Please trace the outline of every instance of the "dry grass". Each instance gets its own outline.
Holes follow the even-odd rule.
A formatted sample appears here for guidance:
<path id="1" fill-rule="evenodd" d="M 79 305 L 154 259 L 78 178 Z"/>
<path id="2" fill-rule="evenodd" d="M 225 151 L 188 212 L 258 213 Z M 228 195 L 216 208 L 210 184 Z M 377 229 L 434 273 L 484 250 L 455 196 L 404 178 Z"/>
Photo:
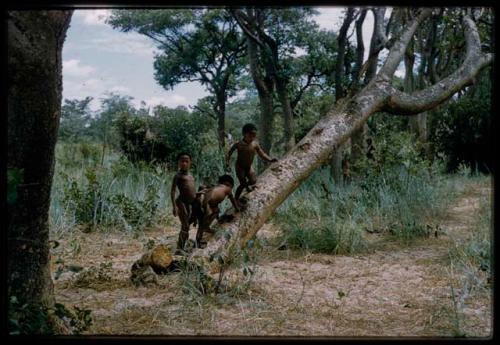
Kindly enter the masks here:
<path id="1" fill-rule="evenodd" d="M 226 290 L 216 295 L 198 295 L 184 291 L 182 272 L 159 276 L 159 286 L 135 288 L 129 280 L 130 267 L 141 255 L 148 240 L 174 246 L 179 227 L 158 228 L 137 236 L 115 232 L 85 234 L 77 231 L 58 240 L 61 245 L 52 252 L 53 271 L 58 269 L 57 259 L 63 259 L 66 266 L 70 264 L 98 268 L 103 263 L 112 263 L 108 279 L 103 281 L 96 279 L 87 286 L 74 285 L 78 273 L 65 272 L 55 281 L 56 297 L 59 302 L 91 309 L 94 323 L 85 334 L 225 335 L 237 335 L 374 336 L 456 336 L 458 331 L 470 336 L 485 337 L 491 333 L 491 297 L 486 289 L 464 292 L 462 272 L 451 270 L 447 254 L 453 241 L 467 241 L 479 197 L 490 192 L 490 186 L 481 181 L 473 182 L 471 187 L 464 187 L 463 196 L 442 222 L 442 233 L 437 237 L 433 236 L 416 240 L 411 246 L 403 247 L 383 234 L 369 234 L 369 250 L 355 255 L 338 255 L 312 254 L 305 251 L 279 250 L 276 239 L 280 229 L 273 225 L 266 225 L 258 234 L 262 248 L 255 254 L 258 258 L 253 277 L 244 276 L 239 266 L 227 272 Z M 450 295 L 452 285 L 456 296 Z"/>

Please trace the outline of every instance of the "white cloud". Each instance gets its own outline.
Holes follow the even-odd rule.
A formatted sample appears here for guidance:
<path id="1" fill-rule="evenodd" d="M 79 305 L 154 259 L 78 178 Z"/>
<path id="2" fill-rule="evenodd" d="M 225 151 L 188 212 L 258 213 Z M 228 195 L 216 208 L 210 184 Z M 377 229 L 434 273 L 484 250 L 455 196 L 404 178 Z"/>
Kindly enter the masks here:
<path id="1" fill-rule="evenodd" d="M 131 92 L 131 89 L 127 87 L 119 85 L 117 85 L 110 88 L 111 93 L 112 92 L 121 93 L 123 94 L 126 94 Z"/>
<path id="2" fill-rule="evenodd" d="M 106 25 L 105 21 L 111 14 L 111 10 L 76 10 L 75 12 L 75 16 L 78 17 L 82 18 L 83 22 L 84 23 L 88 25 Z"/>
<path id="3" fill-rule="evenodd" d="M 136 33 L 122 33 L 112 32 L 114 33 L 103 35 L 104 36 L 89 39 L 85 44 L 85 48 L 87 48 L 104 51 L 121 54 L 136 55 L 145 58 L 152 59 L 155 53 L 160 52 L 151 42 L 148 38 Z"/>
<path id="4" fill-rule="evenodd" d="M 91 74 L 95 72 L 95 68 L 91 66 L 86 65 L 82 65 L 78 59 L 72 59 L 64 61 L 63 62 L 63 73 L 65 76 L 80 77 L 87 77 L 91 75 Z"/>
<path id="5" fill-rule="evenodd" d="M 186 97 L 183 96 L 178 94 L 171 94 L 173 95 L 158 96 L 154 96 L 149 98 L 144 101 L 147 105 L 152 107 L 156 105 L 161 105 L 159 104 L 169 107 L 176 107 L 182 105 L 186 106 L 187 103 L 189 103 Z"/>
<path id="6" fill-rule="evenodd" d="M 336 31 L 340 28 L 342 19 L 344 15 L 343 12 L 347 9 L 344 7 L 318 7 L 319 14 L 314 19 L 321 29 L 332 30 Z"/>

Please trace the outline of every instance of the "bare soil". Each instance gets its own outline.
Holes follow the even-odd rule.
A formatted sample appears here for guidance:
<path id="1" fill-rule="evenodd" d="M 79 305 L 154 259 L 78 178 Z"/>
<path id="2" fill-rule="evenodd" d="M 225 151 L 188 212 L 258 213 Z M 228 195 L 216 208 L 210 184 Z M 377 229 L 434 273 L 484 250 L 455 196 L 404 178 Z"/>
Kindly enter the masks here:
<path id="1" fill-rule="evenodd" d="M 285 335 L 351 337 L 364 336 L 386 336 L 448 337 L 463 334 L 469 337 L 489 337 L 492 333 L 492 303 L 491 288 L 471 289 L 463 282 L 470 278 L 452 266 L 448 254 L 451 246 L 469 241 L 480 198 L 491 196 L 491 188 L 483 183 L 472 186 L 457 201 L 443 220 L 439 234 L 413 241 L 412 245 L 403 245 L 387 234 L 366 234 L 373 245 L 369 251 L 353 255 L 327 255 L 288 250 L 278 250 L 274 241 L 280 229 L 268 223 L 257 233 L 263 245 L 251 281 L 241 274 L 241 269 L 236 268 L 226 274 L 232 292 L 199 296 L 183 288 L 183 273 L 174 273 L 159 276 L 159 284 L 151 287 L 136 287 L 129 281 L 131 264 L 140 257 L 148 240 L 174 246 L 178 232 L 178 227 L 157 228 L 136 236 L 124 233 L 84 233 L 77 231 L 58 240 L 60 245 L 52 251 L 52 266 L 54 274 L 62 264 L 56 262 L 64 259 L 64 266 L 75 265 L 85 268 L 80 273 L 65 269 L 54 282 L 57 302 L 92 310 L 93 325 L 85 334 L 219 335 Z M 484 286 L 488 286 L 486 273 L 479 270 L 473 276 Z"/>

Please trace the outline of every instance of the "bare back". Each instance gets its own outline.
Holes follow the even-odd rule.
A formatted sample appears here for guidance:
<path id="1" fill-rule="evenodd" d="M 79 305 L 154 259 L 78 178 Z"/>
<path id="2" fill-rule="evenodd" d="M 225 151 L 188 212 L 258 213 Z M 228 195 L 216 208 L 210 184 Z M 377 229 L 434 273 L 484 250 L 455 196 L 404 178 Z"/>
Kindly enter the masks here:
<path id="1" fill-rule="evenodd" d="M 221 184 L 212 188 L 207 192 L 206 197 L 208 201 L 208 205 L 212 208 L 217 208 L 220 203 L 230 194 L 231 194 L 231 188 L 225 185 Z"/>

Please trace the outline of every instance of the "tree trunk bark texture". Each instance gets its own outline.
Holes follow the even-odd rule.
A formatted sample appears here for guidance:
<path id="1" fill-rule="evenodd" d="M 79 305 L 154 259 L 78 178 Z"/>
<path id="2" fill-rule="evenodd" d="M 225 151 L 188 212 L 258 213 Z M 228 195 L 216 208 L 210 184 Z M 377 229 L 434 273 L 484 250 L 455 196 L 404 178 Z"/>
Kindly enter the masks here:
<path id="1" fill-rule="evenodd" d="M 54 163 L 54 154 L 61 108 L 62 76 L 62 47 L 73 11 L 10 11 L 8 17 L 8 169 L 22 173 L 22 180 L 17 187 L 17 198 L 8 208 L 8 297 L 15 296 L 21 304 L 49 307 L 54 304 L 53 287 L 50 270 L 50 260 L 48 215 Z"/>

